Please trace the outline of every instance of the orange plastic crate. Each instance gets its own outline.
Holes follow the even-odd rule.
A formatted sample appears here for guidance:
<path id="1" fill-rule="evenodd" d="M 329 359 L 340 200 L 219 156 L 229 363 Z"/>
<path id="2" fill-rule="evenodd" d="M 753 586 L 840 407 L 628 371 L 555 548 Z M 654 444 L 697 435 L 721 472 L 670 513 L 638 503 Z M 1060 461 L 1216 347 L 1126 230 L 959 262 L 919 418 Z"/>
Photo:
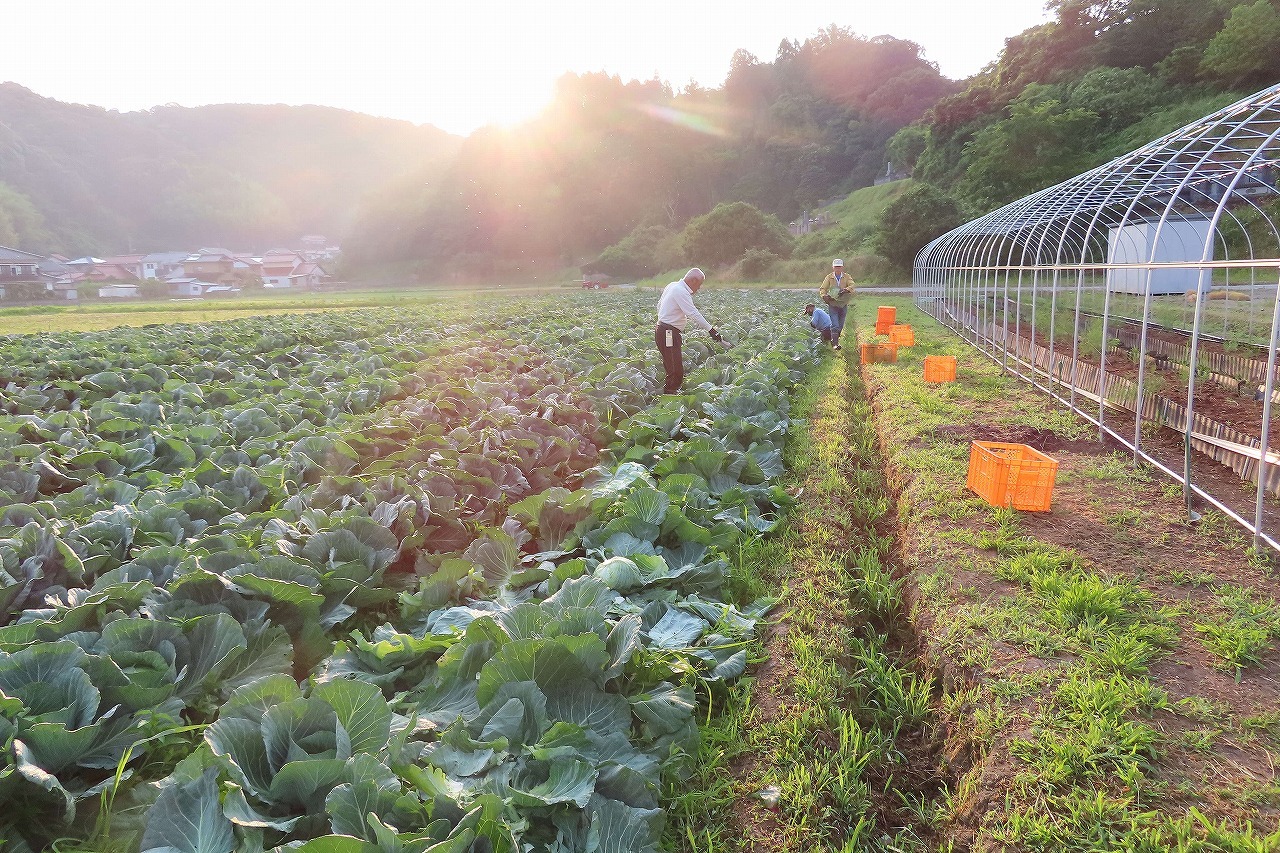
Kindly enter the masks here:
<path id="1" fill-rule="evenodd" d="M 900 324 L 895 324 L 889 327 L 889 336 L 890 342 L 902 346 L 909 347 L 914 346 L 914 331 L 910 325 Z"/>
<path id="2" fill-rule="evenodd" d="M 955 356 L 924 356 L 924 381 L 934 383 L 952 382 L 956 380 L 957 361 Z"/>
<path id="3" fill-rule="evenodd" d="M 879 306 L 878 308 L 876 325 L 875 330 L 877 335 L 887 335 L 890 327 L 896 324 L 896 307 L 892 306 Z"/>
<path id="4" fill-rule="evenodd" d="M 1050 510 L 1052 494 L 1059 462 L 1026 445 L 973 440 L 966 486 L 993 506 L 1010 507 L 1016 510 L 1046 512 Z"/>
<path id="5" fill-rule="evenodd" d="M 872 343 L 861 345 L 860 359 L 862 364 L 881 363 L 891 363 L 897 361 L 897 344 L 891 343 Z"/>

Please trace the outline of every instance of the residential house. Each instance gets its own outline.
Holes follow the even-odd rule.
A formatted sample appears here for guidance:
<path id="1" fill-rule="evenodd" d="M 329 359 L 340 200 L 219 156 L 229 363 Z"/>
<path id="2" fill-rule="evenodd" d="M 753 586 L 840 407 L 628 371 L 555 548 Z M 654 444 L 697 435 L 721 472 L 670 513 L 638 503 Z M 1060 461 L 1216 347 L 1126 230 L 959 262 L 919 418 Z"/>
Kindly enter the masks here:
<path id="1" fill-rule="evenodd" d="M 196 253 L 189 256 L 182 263 L 183 278 L 196 278 L 215 283 L 228 283 L 235 280 L 236 260 L 234 253 L 222 248 L 202 248 Z"/>
<path id="2" fill-rule="evenodd" d="M 46 259 L 42 256 L 32 253 L 6 247 L 0 246 L 0 281 L 7 282 L 34 282 L 42 280 L 39 270 L 40 263 Z"/>
<path id="3" fill-rule="evenodd" d="M 142 280 L 143 276 L 143 263 L 144 255 L 138 254 L 112 256 L 104 259 L 103 265 L 121 270 L 127 273 L 128 277 L 135 280 Z M 119 271 L 113 271 L 117 276 Z"/>
<path id="4" fill-rule="evenodd" d="M 52 289 L 52 283 L 40 273 L 39 264 L 45 258 L 36 254 L 6 247 L 0 246 L 0 298 L 30 298 Z"/>
<path id="5" fill-rule="evenodd" d="M 303 259 L 296 253 L 288 249 L 272 249 L 263 255 L 261 261 L 264 286 L 268 288 L 288 288 L 292 286 L 292 277 L 296 268 L 303 263 Z"/>
<path id="6" fill-rule="evenodd" d="M 52 255 L 41 260 L 38 265 L 38 270 L 44 277 L 59 280 L 73 272 L 73 267 L 69 266 L 65 257 L 58 255 Z"/>
<path id="7" fill-rule="evenodd" d="M 323 235 L 306 235 L 300 239 L 302 247 L 299 253 L 305 260 L 314 261 L 331 261 L 337 258 L 340 253 L 340 247 L 329 244 Z"/>
<path id="8" fill-rule="evenodd" d="M 263 262 L 261 258 L 242 253 L 238 253 L 233 256 L 233 273 L 240 277 L 247 275 L 260 278 L 263 273 Z"/>
<path id="9" fill-rule="evenodd" d="M 103 259 L 89 256 L 61 262 L 55 269 L 51 268 L 51 272 L 58 272 L 57 279 L 60 283 L 73 282 L 137 282 L 141 277 L 141 255 L 126 255 Z"/>
<path id="10" fill-rule="evenodd" d="M 294 287 L 303 287 L 310 290 L 318 289 L 322 283 L 328 276 L 327 271 L 317 263 L 311 262 L 305 262 L 296 268 L 293 275 Z"/>
<path id="11" fill-rule="evenodd" d="M 120 264 L 103 261 L 85 272 L 85 279 L 94 282 L 123 282 L 127 283 L 139 281 L 141 277 L 135 273 L 141 269 L 138 264 L 130 263 Z"/>
<path id="12" fill-rule="evenodd" d="M 147 254 L 142 257 L 141 279 L 165 279 L 171 276 L 182 274 L 184 261 L 190 256 L 190 252 L 159 252 Z"/>
<path id="13" fill-rule="evenodd" d="M 204 296 L 208 290 L 217 286 L 216 282 L 210 281 L 188 276 L 171 278 L 166 281 L 170 296 L 176 298 L 199 298 Z"/>
<path id="14" fill-rule="evenodd" d="M 111 283 L 97 289 L 97 294 L 99 298 L 107 299 L 118 298 L 136 298 L 140 296 L 139 284 L 133 284 L 120 282 L 118 283 Z"/>
<path id="15" fill-rule="evenodd" d="M 297 288 L 314 289 L 318 287 L 323 279 L 328 277 L 326 271 L 317 263 L 307 260 L 301 255 L 290 250 L 274 249 L 263 256 L 263 280 L 266 287 L 275 289 L 280 288 Z"/>
<path id="16" fill-rule="evenodd" d="M 54 298 L 73 301 L 78 299 L 79 294 L 76 285 L 83 276 L 73 277 L 73 268 L 67 265 L 67 259 L 59 255 L 52 255 L 42 259 L 38 265 L 38 272 L 45 281 L 47 289 L 52 292 Z"/>

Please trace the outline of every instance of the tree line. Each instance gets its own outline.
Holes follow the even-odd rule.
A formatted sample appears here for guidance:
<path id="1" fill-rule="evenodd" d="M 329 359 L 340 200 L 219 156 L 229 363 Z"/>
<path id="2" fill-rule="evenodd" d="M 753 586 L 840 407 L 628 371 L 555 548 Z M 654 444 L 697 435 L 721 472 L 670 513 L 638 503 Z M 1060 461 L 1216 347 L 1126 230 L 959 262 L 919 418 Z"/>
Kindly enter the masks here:
<path id="1" fill-rule="evenodd" d="M 701 240 L 696 231 L 724 226 L 724 205 L 746 217 L 740 227 L 759 241 L 748 247 L 781 257 L 790 252 L 791 240 L 780 224 L 823 202 L 870 184 L 885 167 L 884 145 L 898 130 L 921 117 L 940 97 L 956 89 L 912 42 L 887 36 L 868 39 L 835 25 L 802 42 L 784 40 L 770 62 L 740 50 L 734 55 L 724 84 L 715 90 L 692 85 L 678 92 L 659 80 L 625 82 L 604 73 L 563 76 L 549 107 L 534 120 L 513 129 L 486 128 L 467 138 L 451 165 L 436 177 L 406 183 L 378 197 L 346 243 L 352 261 L 390 259 L 414 265 L 425 279 L 490 275 L 525 276 L 531 272 L 577 266 L 622 275 L 644 275 L 682 261 Z M 746 249 L 736 250 L 729 263 L 742 259 Z"/>
<path id="2" fill-rule="evenodd" d="M 952 226 L 1113 158 L 1280 78 L 1280 13 L 1271 0 L 1050 0 L 1051 20 L 1009 39 L 998 58 L 962 84 L 945 79 L 914 43 L 887 36 L 867 38 L 835 25 L 802 42 L 783 40 L 771 61 L 738 50 L 719 89 L 690 86 L 677 93 L 659 81 L 623 81 L 600 73 L 562 78 L 553 103 L 539 118 L 512 130 L 487 129 L 464 142 L 456 160 L 437 178 L 402 186 L 374 202 L 349 241 L 353 253 L 408 262 L 426 279 L 495 274 L 513 276 L 568 266 L 619 276 L 648 276 L 692 262 L 734 267 L 734 275 L 786 275 L 787 260 L 816 258 L 829 253 L 881 257 L 905 276 L 919 247 Z M 878 229 L 793 239 L 781 224 L 872 181 L 890 161 L 913 172 L 912 186 L 888 206 Z"/>
<path id="3" fill-rule="evenodd" d="M 0 245 L 42 253 L 55 252 L 76 256 L 220 246 L 246 250 L 293 244 L 302 233 L 318 233 L 338 239 L 351 225 L 359 202 L 370 190 L 431 168 L 450 156 L 460 140 L 435 128 L 329 108 L 230 104 L 193 108 L 168 106 L 128 113 L 49 100 L 11 82 L 0 84 Z"/>
<path id="4" fill-rule="evenodd" d="M 896 266 L 907 269 L 919 248 L 951 227 L 1106 162 L 1280 80 L 1280 9 L 1270 0 L 1050 0 L 1051 20 L 1009 39 L 1002 54 L 958 91 L 942 97 L 921 120 L 899 131 L 886 146 L 892 157 L 912 169 L 917 185 L 887 211 L 881 240 Z"/>

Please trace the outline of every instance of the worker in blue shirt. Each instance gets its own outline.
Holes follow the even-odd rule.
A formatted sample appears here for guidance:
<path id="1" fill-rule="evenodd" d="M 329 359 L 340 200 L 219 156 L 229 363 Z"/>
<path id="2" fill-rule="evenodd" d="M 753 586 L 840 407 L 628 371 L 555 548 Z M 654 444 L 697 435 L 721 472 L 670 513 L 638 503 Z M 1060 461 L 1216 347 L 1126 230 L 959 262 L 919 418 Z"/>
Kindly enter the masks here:
<path id="1" fill-rule="evenodd" d="M 810 318 L 810 326 L 821 333 L 822 341 L 833 344 L 834 350 L 840 350 L 840 345 L 834 343 L 833 332 L 833 321 L 829 313 L 825 309 L 815 308 L 814 304 L 810 303 L 805 305 L 803 313 Z"/>

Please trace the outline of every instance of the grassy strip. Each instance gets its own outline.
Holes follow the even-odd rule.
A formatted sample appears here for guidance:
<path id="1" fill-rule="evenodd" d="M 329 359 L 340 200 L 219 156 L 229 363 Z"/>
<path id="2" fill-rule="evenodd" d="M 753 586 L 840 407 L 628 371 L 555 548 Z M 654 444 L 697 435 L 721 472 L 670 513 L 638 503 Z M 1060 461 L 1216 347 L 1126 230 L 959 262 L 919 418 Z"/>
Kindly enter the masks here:
<path id="1" fill-rule="evenodd" d="M 936 777 L 929 745 L 932 679 L 916 673 L 901 653 L 908 627 L 902 617 L 902 584 L 889 570 L 894 528 L 860 378 L 851 361 L 836 359 L 823 362 L 797 405 L 810 419 L 794 427 L 786 455 L 800 499 L 785 532 L 746 548 L 736 561 L 752 595 L 783 588 L 783 610 L 773 631 L 754 652 L 760 666 L 751 682 L 742 682 L 706 722 L 700 773 L 679 791 L 672 791 L 672 845 L 689 851 L 744 850 L 851 851 L 861 849 L 924 850 L 932 821 Z"/>
<path id="2" fill-rule="evenodd" d="M 238 319 L 248 317 L 378 307 L 416 308 L 454 300 L 470 301 L 476 298 L 526 296 L 564 292 L 564 287 L 532 285 L 499 289 L 491 286 L 441 286 L 376 290 L 347 290 L 319 293 L 300 291 L 270 291 L 228 298 L 183 300 L 163 299 L 117 300 L 86 300 L 80 303 L 55 303 L 6 307 L 0 301 L 0 334 L 30 334 L 44 332 L 98 331 L 123 326 L 137 327 L 155 324 L 198 323 Z M 483 297 L 477 297 L 477 291 L 486 292 Z"/>
<path id="3" fill-rule="evenodd" d="M 1280 754 L 1280 708 L 1274 690 L 1277 573 L 1216 518 L 1192 527 L 1181 518 L 1175 496 L 1148 472 L 1086 440 L 1087 428 L 1010 377 L 901 300 L 898 317 L 915 326 L 917 346 L 869 370 L 882 447 L 907 531 L 903 559 L 918 587 L 914 615 L 924 651 L 943 677 L 940 725 L 947 731 L 946 756 L 960 782 L 937 808 L 941 849 L 1264 851 L 1280 847 L 1280 792 L 1275 767 Z M 1032 515 L 991 508 L 964 489 L 970 439 L 1021 434 L 1055 442 L 1060 468 L 1053 513 Z M 927 387 L 919 374 L 923 353 L 958 355 L 960 382 Z M 874 303 L 854 311 L 865 340 L 874 321 Z"/>

